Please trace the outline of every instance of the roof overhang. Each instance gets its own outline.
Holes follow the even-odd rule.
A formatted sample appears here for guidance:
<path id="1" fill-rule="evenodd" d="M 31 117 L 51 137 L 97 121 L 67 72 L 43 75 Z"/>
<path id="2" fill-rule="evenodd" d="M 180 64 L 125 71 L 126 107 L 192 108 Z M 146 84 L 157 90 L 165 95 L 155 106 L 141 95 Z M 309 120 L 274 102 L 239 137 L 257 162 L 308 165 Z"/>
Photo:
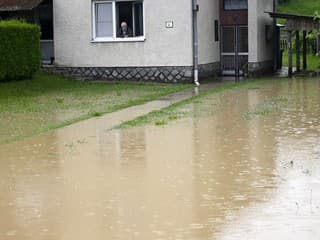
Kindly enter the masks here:
<path id="1" fill-rule="evenodd" d="M 24 11 L 31 10 L 37 7 L 43 0 L 0 0 L 0 12 L 3 11 Z"/>
<path id="2" fill-rule="evenodd" d="M 275 12 L 271 12 L 265 11 L 271 16 L 269 17 L 280 19 L 301 19 L 314 21 L 315 19 L 315 17 L 314 16 L 304 15 L 297 14 L 283 13 Z"/>
<path id="3" fill-rule="evenodd" d="M 279 19 L 283 19 L 287 20 L 285 25 L 287 30 L 291 31 L 300 30 L 307 31 L 311 31 L 315 29 L 319 29 L 320 25 L 320 20 L 316 18 L 313 16 L 294 14 L 285 13 L 271 12 L 265 12 L 268 13 L 272 18 Z"/>

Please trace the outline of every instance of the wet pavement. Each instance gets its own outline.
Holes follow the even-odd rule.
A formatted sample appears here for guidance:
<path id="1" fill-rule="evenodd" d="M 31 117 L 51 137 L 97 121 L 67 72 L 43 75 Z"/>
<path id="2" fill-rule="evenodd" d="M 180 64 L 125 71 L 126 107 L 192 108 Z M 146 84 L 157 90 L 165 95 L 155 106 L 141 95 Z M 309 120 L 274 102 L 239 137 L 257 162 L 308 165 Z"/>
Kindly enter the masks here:
<path id="1" fill-rule="evenodd" d="M 87 121 L 18 142 L 0 146 L 0 239 L 60 239 L 88 239 L 191 240 L 217 239 L 221 240 L 246 239 L 320 239 L 320 137 L 320 79 L 271 82 L 260 88 L 248 88 L 216 94 L 202 103 L 209 105 L 219 102 L 221 108 L 213 114 L 197 115 L 197 104 L 188 106 L 195 115 L 161 127 L 148 126 L 122 130 L 110 130 L 117 122 L 128 120 L 153 108 L 166 106 L 168 98 L 132 109 L 126 113 L 120 111 L 111 118 L 107 116 Z M 265 115 L 255 110 L 271 102 L 272 111 Z M 247 118 L 248 113 L 254 113 Z"/>

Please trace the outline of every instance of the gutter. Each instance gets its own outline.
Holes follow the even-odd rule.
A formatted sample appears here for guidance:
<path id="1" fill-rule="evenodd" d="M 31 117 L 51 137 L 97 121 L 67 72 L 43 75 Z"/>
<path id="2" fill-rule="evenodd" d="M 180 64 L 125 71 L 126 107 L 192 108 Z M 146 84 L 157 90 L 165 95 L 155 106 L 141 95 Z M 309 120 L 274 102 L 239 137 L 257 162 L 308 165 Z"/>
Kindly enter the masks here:
<path id="1" fill-rule="evenodd" d="M 191 0 L 192 2 L 192 15 L 193 27 L 192 25 L 193 31 L 193 59 L 194 77 L 194 83 L 198 86 L 200 86 L 199 79 L 199 72 L 198 67 L 199 63 L 199 59 L 198 40 L 198 13 L 199 9 L 198 0 Z"/>

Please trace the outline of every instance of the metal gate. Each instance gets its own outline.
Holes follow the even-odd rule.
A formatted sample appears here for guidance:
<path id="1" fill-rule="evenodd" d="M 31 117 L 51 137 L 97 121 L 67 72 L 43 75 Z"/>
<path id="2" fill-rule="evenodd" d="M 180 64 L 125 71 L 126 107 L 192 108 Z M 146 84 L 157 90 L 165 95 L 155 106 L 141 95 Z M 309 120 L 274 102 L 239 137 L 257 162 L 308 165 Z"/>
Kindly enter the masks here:
<path id="1" fill-rule="evenodd" d="M 248 64 L 248 26 L 240 25 L 235 25 L 231 26 L 221 26 L 221 38 L 222 42 L 221 47 L 221 67 L 223 75 L 232 75 L 238 76 L 243 75 L 246 71 Z"/>

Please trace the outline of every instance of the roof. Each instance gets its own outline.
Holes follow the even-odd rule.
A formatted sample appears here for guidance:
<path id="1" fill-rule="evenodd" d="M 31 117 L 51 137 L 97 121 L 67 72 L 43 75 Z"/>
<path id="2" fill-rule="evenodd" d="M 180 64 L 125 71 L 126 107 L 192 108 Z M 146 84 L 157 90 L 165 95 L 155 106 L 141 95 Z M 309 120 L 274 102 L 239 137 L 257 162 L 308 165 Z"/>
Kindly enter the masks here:
<path id="1" fill-rule="evenodd" d="M 300 20 L 304 19 L 305 20 L 309 20 L 314 21 L 315 19 L 315 17 L 314 16 L 306 15 L 294 14 L 286 13 L 270 12 L 265 12 L 268 13 L 272 18 L 287 19 L 295 19 L 299 20 L 300 18 Z"/>
<path id="2" fill-rule="evenodd" d="M 279 19 L 283 19 L 287 20 L 285 25 L 287 30 L 290 31 L 311 31 L 315 29 L 319 29 L 320 25 L 320 21 L 319 19 L 314 17 L 314 16 L 303 15 L 286 13 L 269 12 L 265 12 L 268 13 L 272 18 Z"/>
<path id="3" fill-rule="evenodd" d="M 31 10 L 38 6 L 43 0 L 0 0 L 0 11 L 18 11 L 27 10 Z"/>

